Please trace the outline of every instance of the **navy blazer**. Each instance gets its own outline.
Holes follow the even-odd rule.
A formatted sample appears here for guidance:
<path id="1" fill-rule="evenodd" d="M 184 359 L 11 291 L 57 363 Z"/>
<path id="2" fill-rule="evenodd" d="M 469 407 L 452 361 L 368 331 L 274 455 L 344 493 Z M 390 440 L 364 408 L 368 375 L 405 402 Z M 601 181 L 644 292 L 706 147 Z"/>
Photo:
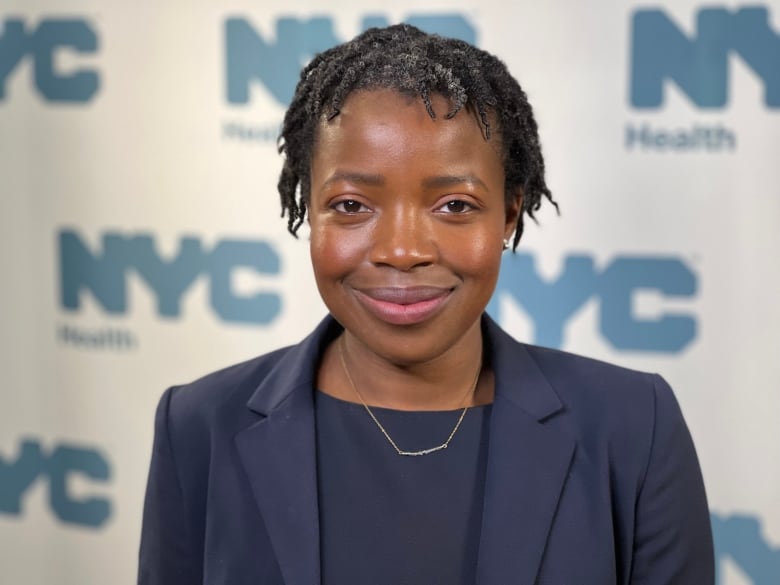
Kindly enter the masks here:
<path id="1" fill-rule="evenodd" d="M 517 343 L 486 316 L 482 324 L 495 379 L 477 578 L 478 585 L 641 585 L 711 585 L 714 581 L 714 563 L 708 510 L 700 470 L 692 441 L 672 391 L 660 376 L 632 371 L 559 351 Z M 329 317 L 301 343 L 209 375 L 189 385 L 171 388 L 162 397 L 156 415 L 154 447 L 144 509 L 138 582 L 143 585 L 315 585 L 320 583 L 318 500 L 313 397 L 317 365 L 324 347 L 340 332 L 340 326 Z"/>

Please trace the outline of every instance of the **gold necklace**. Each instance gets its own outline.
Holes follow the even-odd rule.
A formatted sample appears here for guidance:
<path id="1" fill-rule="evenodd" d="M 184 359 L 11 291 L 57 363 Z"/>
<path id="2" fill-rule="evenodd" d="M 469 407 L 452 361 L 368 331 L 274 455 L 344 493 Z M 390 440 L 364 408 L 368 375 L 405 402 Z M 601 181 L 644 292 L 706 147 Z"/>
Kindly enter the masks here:
<path id="1" fill-rule="evenodd" d="M 345 362 L 343 346 L 344 342 L 343 337 L 339 343 L 339 355 L 341 364 L 345 374 L 353 390 L 360 400 L 368 414 L 398 455 L 405 456 L 424 456 L 447 448 L 450 442 L 458 430 L 470 406 L 464 407 L 454 427 L 445 442 L 437 446 L 430 448 L 417 451 L 405 451 L 399 448 L 387 431 L 379 421 L 364 399 L 354 383 Z M 474 381 L 461 401 L 461 403 L 465 401 L 467 397 L 475 392 L 478 382 L 482 367 L 481 361 Z"/>

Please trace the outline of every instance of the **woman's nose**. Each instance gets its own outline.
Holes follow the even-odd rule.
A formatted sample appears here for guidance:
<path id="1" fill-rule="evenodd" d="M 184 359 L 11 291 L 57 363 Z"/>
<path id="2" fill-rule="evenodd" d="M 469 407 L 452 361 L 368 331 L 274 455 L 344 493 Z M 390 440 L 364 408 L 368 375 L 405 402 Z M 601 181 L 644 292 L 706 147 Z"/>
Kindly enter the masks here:
<path id="1" fill-rule="evenodd" d="M 406 271 L 416 267 L 431 264 L 437 259 L 437 247 L 435 239 L 435 232 L 430 220 L 423 211 L 410 207 L 400 207 L 380 214 L 372 235 L 373 239 L 371 254 L 371 261 L 377 265 L 391 266 L 399 270 Z"/>

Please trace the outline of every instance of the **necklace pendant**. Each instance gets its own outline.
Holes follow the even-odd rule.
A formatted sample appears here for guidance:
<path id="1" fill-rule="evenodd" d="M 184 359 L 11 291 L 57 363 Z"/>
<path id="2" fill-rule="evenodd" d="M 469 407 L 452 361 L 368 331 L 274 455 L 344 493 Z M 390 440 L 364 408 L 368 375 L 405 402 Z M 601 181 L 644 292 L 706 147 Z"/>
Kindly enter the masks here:
<path id="1" fill-rule="evenodd" d="M 448 445 L 446 443 L 435 447 L 426 449 L 418 451 L 406 451 L 398 450 L 398 454 L 404 456 L 422 456 L 426 455 L 442 450 L 446 449 Z"/>

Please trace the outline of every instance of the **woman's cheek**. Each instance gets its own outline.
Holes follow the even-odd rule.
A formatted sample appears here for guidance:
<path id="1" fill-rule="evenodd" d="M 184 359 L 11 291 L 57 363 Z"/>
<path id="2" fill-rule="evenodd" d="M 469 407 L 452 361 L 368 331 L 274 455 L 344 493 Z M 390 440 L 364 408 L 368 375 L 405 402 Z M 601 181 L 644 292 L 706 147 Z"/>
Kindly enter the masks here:
<path id="1" fill-rule="evenodd" d="M 497 236 L 495 231 L 480 230 L 473 231 L 466 236 L 459 234 L 454 235 L 455 240 L 468 239 L 469 246 L 464 246 L 451 238 L 446 241 L 442 241 L 440 247 L 443 252 L 443 262 L 452 264 L 474 276 L 482 276 L 495 273 L 496 278 L 499 269 L 503 250 L 503 239 Z M 457 254 L 457 259 L 450 256 Z"/>
<path id="2" fill-rule="evenodd" d="M 325 224 L 312 227 L 311 242 L 311 257 L 315 274 L 326 275 L 333 277 L 345 275 L 358 266 L 370 245 L 370 235 L 365 228 L 341 228 Z"/>

